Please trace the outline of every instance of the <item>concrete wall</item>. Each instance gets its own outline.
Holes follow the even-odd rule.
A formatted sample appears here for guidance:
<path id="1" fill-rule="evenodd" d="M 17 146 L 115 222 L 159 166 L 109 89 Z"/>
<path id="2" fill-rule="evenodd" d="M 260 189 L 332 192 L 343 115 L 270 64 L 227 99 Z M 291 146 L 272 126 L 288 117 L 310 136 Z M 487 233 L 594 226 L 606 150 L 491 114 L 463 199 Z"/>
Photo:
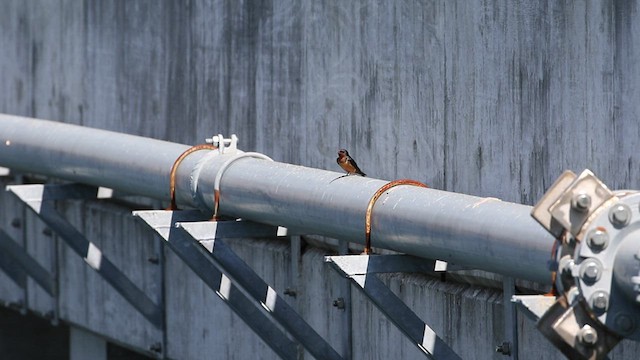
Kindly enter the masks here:
<path id="1" fill-rule="evenodd" d="M 411 177 L 444 189 L 533 203 L 564 168 L 591 168 L 614 188 L 638 188 L 638 125 L 639 29 L 636 1 L 519 1 L 384 1 L 380 2 L 304 1 L 110 1 L 106 2 L 9 0 L 2 3 L 0 43 L 4 51 L 0 60 L 0 111 L 65 121 L 187 143 L 198 143 L 211 132 L 238 133 L 243 149 L 263 151 L 278 160 L 333 170 L 336 148 L 347 147 L 370 175 L 382 178 Z"/>
<path id="2" fill-rule="evenodd" d="M 346 147 L 370 176 L 387 179 L 412 178 L 442 189 L 533 204 L 563 169 L 590 168 L 612 188 L 640 188 L 640 121 L 640 18 L 637 1 L 361 1 L 147 1 L 5 0 L 0 3 L 0 112 L 45 118 L 193 144 L 214 133 L 238 133 L 241 149 L 260 151 L 280 161 L 335 170 L 336 149 Z M 167 307 L 167 354 L 176 358 L 274 356 L 171 252 L 162 267 L 148 263 L 148 254 L 159 251 L 154 239 L 129 217 L 127 209 L 101 202 L 66 206 L 65 211 L 151 298 L 158 299 L 164 294 Z M 0 299 L 10 301 L 26 296 L 29 309 L 44 313 L 56 308 L 64 320 L 104 334 L 133 348 L 146 349 L 163 337 L 64 245 L 42 235 L 42 226 L 29 214 L 21 230 L 10 227 L 11 218 L 23 216 L 21 208 L 1 193 L 1 223 L 44 266 L 59 271 L 59 304 L 30 281 L 26 293 L 0 273 Z M 385 280 L 466 359 L 502 358 L 492 351 L 502 339 L 501 297 L 497 291 L 406 275 Z M 340 313 L 329 304 L 341 291 L 337 277 L 320 262 L 323 250 L 309 249 L 303 259 L 303 291 L 294 304 L 337 349 L 344 336 L 335 324 L 340 322 Z M 418 352 L 358 294 L 354 292 L 354 358 L 418 357 Z M 281 292 L 288 276 L 286 245 L 262 241 L 234 245 Z M 552 358 L 557 355 L 528 322 L 521 319 L 521 353 L 524 358 Z M 618 346 L 612 358 L 634 358 L 638 344 Z"/>

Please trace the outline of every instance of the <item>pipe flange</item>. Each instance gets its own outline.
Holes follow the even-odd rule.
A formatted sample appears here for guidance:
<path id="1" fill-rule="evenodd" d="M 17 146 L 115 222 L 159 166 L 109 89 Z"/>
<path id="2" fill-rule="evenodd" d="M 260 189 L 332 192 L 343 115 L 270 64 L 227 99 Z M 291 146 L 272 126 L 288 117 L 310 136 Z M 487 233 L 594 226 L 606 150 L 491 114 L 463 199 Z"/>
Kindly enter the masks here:
<path id="1" fill-rule="evenodd" d="M 572 273 L 582 295 L 586 299 L 591 310 L 601 323 L 617 334 L 634 340 L 640 340 L 640 329 L 635 325 L 640 323 L 640 244 L 637 240 L 640 236 L 640 193 L 625 192 L 616 194 L 617 201 L 594 215 L 587 224 L 584 241 L 577 244 L 574 255 L 575 264 Z"/>

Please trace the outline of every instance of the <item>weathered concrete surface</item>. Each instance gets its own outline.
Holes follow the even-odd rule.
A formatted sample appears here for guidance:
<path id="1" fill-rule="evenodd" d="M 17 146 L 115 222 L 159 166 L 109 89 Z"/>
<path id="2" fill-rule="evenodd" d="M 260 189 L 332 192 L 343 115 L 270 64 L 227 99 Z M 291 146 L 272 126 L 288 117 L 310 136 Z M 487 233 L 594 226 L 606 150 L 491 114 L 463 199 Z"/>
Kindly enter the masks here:
<path id="1" fill-rule="evenodd" d="M 0 190 L 0 228 L 19 244 L 23 246 L 23 237 L 22 224 L 23 226 L 22 212 L 20 209 L 18 201 L 10 197 L 8 193 Z M 0 270 L 0 288 L 1 300 L 5 302 L 5 305 L 12 303 L 16 304 L 20 302 L 25 303 L 27 294 L 21 285 L 13 282 L 9 276 Z M 0 181 L 0 185 L 3 189 L 7 181 Z M 26 282 L 32 281 L 27 277 Z M 23 285 L 29 285 L 26 283 Z"/>
<path id="2" fill-rule="evenodd" d="M 241 149 L 261 151 L 277 160 L 335 170 L 335 152 L 346 146 L 365 172 L 376 178 L 415 178 L 436 188 L 533 204 L 562 170 L 590 168 L 612 188 L 639 189 L 640 107 L 640 18 L 637 1 L 411 1 L 382 2 L 304 1 L 73 1 L 6 0 L 0 3 L 0 112 L 64 121 L 186 143 L 198 143 L 212 133 L 239 134 Z M 23 211 L 0 193 L 1 225 L 45 267 L 60 270 L 60 305 L 29 280 L 26 293 L 0 273 L 0 299 L 8 301 L 25 298 L 30 309 L 43 313 L 58 308 L 64 319 L 90 329 L 105 329 L 106 335 L 137 349 L 147 349 L 161 335 L 67 248 L 42 234 L 43 227 L 30 215 L 24 220 L 24 234 L 9 223 Z M 167 351 L 171 357 L 189 359 L 218 353 L 241 359 L 257 354 L 267 358 L 274 355 L 172 254 L 167 254 L 164 280 L 168 322 Z M 501 297 L 495 292 L 404 275 L 386 280 L 466 358 L 501 358 L 492 351 L 501 338 Z M 154 240 L 129 218 L 126 210 L 100 204 L 68 206 L 67 213 L 151 296 L 159 296 L 159 271 L 146 261 Z M 302 295 L 294 302 L 307 319 L 339 349 L 343 334 L 336 330 L 341 314 L 329 304 L 341 292 L 335 275 L 322 264 L 320 250 L 309 250 L 303 259 Z M 418 352 L 354 290 L 354 302 L 365 317 L 354 311 L 354 358 L 417 357 Z M 287 277 L 287 247 L 259 242 L 235 245 L 281 292 Z M 558 355 L 526 320 L 520 320 L 520 348 L 523 358 L 553 359 Z M 639 345 L 625 342 L 613 352 L 612 359 L 635 358 Z M 94 302 L 103 304 L 96 312 Z"/>
<path id="3" fill-rule="evenodd" d="M 21 1 L 3 1 L 1 15 L 0 108 L 2 112 L 66 121 L 188 143 L 200 142 L 209 132 L 238 133 L 243 149 L 262 151 L 279 160 L 333 170 L 336 148 L 346 146 L 372 176 L 383 178 L 413 177 L 438 188 L 533 203 L 561 170 L 589 167 L 614 188 L 638 188 L 638 117 L 639 27 L 636 1 L 547 2 L 453 1 L 342 2 L 236 1 L 135 2 Z"/>
<path id="4" fill-rule="evenodd" d="M 245 324 L 241 318 L 232 313 L 219 297 L 209 288 L 173 253 L 167 250 L 166 267 L 166 295 L 167 309 L 174 309 L 167 312 L 167 332 L 168 336 L 167 353 L 170 358 L 181 359 L 223 358 L 236 359 L 261 358 L 270 359 L 277 359 L 276 354 Z M 287 265 L 282 260 L 278 262 L 274 261 L 273 251 L 269 251 L 270 243 L 263 243 L 263 247 L 253 249 L 256 256 L 262 256 L 269 261 L 260 261 L 259 265 L 272 267 L 272 271 L 280 270 Z M 275 288 L 282 291 L 282 281 L 277 281 L 271 276 L 267 280 Z M 279 276 L 286 276 L 287 272 L 282 272 Z"/>
<path id="5" fill-rule="evenodd" d="M 61 239 L 59 239 L 57 260 L 59 272 L 59 307 L 60 317 L 67 321 L 126 344 L 134 345 L 139 349 L 148 350 L 154 343 L 163 343 L 162 331 L 154 327 L 131 305 Z M 151 263 L 148 259 L 160 256 L 154 248 L 161 249 L 153 243 L 159 241 L 141 224 L 133 220 L 128 209 L 104 203 L 94 202 L 73 202 L 60 203 L 64 216 L 82 233 L 101 250 L 103 254 L 155 303 L 161 305 L 163 279 L 161 273 L 161 266 Z M 119 321 L 112 321 L 116 313 Z"/>

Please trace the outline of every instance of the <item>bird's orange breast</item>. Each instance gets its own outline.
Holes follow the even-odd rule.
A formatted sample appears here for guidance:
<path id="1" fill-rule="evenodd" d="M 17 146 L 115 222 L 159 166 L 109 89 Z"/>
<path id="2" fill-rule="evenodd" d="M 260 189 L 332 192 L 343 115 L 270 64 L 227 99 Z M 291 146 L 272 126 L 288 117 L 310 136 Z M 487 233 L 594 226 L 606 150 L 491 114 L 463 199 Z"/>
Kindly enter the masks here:
<path id="1" fill-rule="evenodd" d="M 348 161 L 345 159 L 344 159 L 340 161 L 339 165 L 346 171 L 350 173 L 356 172 L 356 168 Z"/>

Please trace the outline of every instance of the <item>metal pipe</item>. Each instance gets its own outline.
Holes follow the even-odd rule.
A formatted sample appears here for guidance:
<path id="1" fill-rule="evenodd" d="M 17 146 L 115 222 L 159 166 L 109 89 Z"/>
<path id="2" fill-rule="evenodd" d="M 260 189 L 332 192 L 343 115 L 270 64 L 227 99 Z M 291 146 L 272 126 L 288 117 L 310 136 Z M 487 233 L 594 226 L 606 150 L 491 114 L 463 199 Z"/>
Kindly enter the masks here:
<path id="1" fill-rule="evenodd" d="M 548 264 L 554 239 L 530 217 L 531 207 L 502 201 L 431 189 L 402 186 L 390 190 L 377 200 L 372 220 L 371 242 L 374 247 L 385 248 L 425 258 L 436 259 L 542 283 L 550 283 Z M 169 201 L 169 173 L 174 161 L 188 146 L 140 137 L 65 124 L 0 114 L 0 165 L 24 172 L 33 172 Z M 225 170 L 220 181 L 220 213 L 268 224 L 284 226 L 302 233 L 322 235 L 359 243 L 365 242 L 365 213 L 370 197 L 387 181 L 357 176 L 349 176 L 337 179 L 341 173 L 246 157 L 236 161 Z M 210 212 L 214 206 L 214 183 L 219 170 L 233 156 L 198 150 L 184 159 L 176 174 L 176 198 L 179 205 L 197 207 Z"/>
<path id="2" fill-rule="evenodd" d="M 7 167 L 20 172 L 41 174 L 99 186 L 103 186 L 135 194 L 161 199 L 169 199 L 169 173 L 174 160 L 190 146 L 119 133 L 56 122 L 0 114 L 0 163 Z"/>

